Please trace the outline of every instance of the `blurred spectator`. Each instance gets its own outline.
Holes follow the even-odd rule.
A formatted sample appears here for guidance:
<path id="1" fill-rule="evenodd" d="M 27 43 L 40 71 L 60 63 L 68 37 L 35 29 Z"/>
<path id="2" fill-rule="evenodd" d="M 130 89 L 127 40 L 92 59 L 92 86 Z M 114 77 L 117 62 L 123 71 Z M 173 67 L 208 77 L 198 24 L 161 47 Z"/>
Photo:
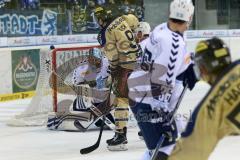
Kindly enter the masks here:
<path id="1" fill-rule="evenodd" d="M 143 12 L 141 2 L 144 0 L 66 0 L 68 9 L 70 14 L 69 15 L 69 22 L 72 25 L 68 25 L 70 29 L 69 33 L 74 33 L 72 34 L 79 33 L 96 33 L 97 30 L 99 30 L 99 26 L 94 16 L 94 9 L 98 6 L 104 6 L 107 8 L 111 8 L 111 10 L 113 10 L 114 17 L 117 17 L 123 14 L 134 13 L 140 20 L 142 20 L 142 15 L 143 17 L 142 10 Z"/>
<path id="2" fill-rule="evenodd" d="M 99 26 L 95 19 L 94 14 L 94 10 L 98 4 L 97 5 L 95 0 L 91 0 L 88 2 L 87 15 L 88 15 L 87 18 L 87 28 L 91 33 L 91 31 L 95 31 L 99 29 Z"/>
<path id="3" fill-rule="evenodd" d="M 88 6 L 88 0 L 67 0 L 74 5 L 79 5 L 83 7 L 81 8 L 86 8 L 84 7 Z"/>
<path id="4" fill-rule="evenodd" d="M 143 0 L 121 0 L 121 4 L 119 8 L 120 8 L 120 12 L 124 13 L 125 14 L 134 14 L 139 20 L 140 21 L 144 21 L 144 5 Z"/>
<path id="5" fill-rule="evenodd" d="M 3 8 L 5 5 L 5 1 L 4 0 L 0 0 L 0 8 Z"/>
<path id="6" fill-rule="evenodd" d="M 21 6 L 21 9 L 38 9 L 40 4 L 39 1 L 40 0 L 21 0 L 21 4 L 20 2 Z"/>
<path id="7" fill-rule="evenodd" d="M 106 2 L 106 0 L 95 0 L 95 4 L 98 5 L 104 5 Z"/>

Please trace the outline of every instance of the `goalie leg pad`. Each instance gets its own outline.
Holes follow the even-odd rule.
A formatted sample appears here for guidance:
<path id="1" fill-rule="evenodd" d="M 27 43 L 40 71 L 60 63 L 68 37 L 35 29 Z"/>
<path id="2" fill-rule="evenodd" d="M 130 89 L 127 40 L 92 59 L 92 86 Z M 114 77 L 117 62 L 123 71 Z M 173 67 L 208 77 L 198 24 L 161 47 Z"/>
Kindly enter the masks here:
<path id="1" fill-rule="evenodd" d="M 56 130 L 58 127 L 58 125 L 57 125 L 59 121 L 59 119 L 57 117 L 55 112 L 51 112 L 50 114 L 49 112 L 47 124 L 47 128 L 51 130 Z"/>
<path id="2" fill-rule="evenodd" d="M 47 127 L 52 130 L 64 130 L 81 131 L 86 131 L 91 124 L 93 123 L 96 118 L 91 112 L 87 111 L 83 112 L 84 111 L 80 111 L 76 112 L 75 110 L 75 113 L 65 113 L 61 115 L 57 115 L 56 113 L 53 113 L 48 116 L 48 120 Z M 81 122 L 81 126 L 85 127 L 87 129 L 80 129 L 80 127 L 74 127 L 74 121 L 78 121 Z"/>

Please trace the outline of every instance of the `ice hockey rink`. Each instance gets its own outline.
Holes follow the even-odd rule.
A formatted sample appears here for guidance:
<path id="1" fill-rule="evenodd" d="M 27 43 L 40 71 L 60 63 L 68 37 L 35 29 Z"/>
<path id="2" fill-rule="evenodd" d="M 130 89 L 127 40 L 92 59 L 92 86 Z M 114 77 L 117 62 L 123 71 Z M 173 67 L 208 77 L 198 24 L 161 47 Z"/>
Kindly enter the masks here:
<path id="1" fill-rule="evenodd" d="M 139 160 L 145 149 L 144 142 L 137 137 L 138 128 L 130 128 L 128 132 L 128 151 L 116 152 L 111 152 L 107 150 L 105 141 L 113 136 L 113 131 L 104 131 L 101 143 L 97 150 L 87 155 L 80 155 L 79 151 L 80 149 L 91 145 L 96 142 L 99 132 L 100 131 L 92 131 L 83 133 L 75 132 L 53 131 L 47 130 L 47 127 L 10 127 L 6 125 L 6 121 L 12 116 L 21 112 L 26 108 L 31 99 L 24 100 L 21 100 L 4 103 L 0 103 L 0 160 L 124 160 Z M 211 156 L 209 160 L 239 160 L 240 142 L 240 136 L 230 136 L 225 138 L 220 142 Z M 179 113 L 188 115 L 190 117 L 192 109 L 193 109 L 210 87 L 202 82 L 199 82 L 193 91 L 186 94 L 182 102 Z"/>

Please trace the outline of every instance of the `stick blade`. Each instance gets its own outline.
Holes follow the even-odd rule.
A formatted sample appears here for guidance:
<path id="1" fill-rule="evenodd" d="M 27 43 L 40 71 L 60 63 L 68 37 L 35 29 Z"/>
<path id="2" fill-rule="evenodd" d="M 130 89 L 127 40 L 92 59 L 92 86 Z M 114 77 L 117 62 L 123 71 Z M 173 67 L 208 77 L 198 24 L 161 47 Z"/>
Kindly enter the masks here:
<path id="1" fill-rule="evenodd" d="M 99 147 L 99 144 L 93 144 L 95 145 L 85 148 L 81 149 L 80 152 L 82 154 L 86 154 L 90 153 L 95 150 Z"/>
<path id="2" fill-rule="evenodd" d="M 105 117 L 104 115 L 100 130 L 100 132 L 97 142 L 93 145 L 86 148 L 84 148 L 80 150 L 80 154 L 87 154 L 95 150 L 99 147 L 101 139 L 104 126 L 105 122 Z"/>

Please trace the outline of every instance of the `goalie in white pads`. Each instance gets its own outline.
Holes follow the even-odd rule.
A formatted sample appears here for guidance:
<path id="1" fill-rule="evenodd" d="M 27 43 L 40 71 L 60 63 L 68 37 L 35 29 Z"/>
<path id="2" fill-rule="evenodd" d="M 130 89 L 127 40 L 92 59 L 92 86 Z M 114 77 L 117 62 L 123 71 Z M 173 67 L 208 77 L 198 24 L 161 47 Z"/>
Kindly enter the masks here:
<path id="1" fill-rule="evenodd" d="M 64 110 L 53 114 L 52 116 L 50 115 L 48 119 L 48 123 L 47 127 L 50 129 L 66 130 L 75 131 L 85 131 L 91 128 L 95 128 L 101 124 L 101 113 L 98 115 L 94 113 L 91 109 L 95 110 L 100 103 L 105 103 L 105 99 L 108 95 L 109 90 L 107 82 L 108 76 L 107 70 L 108 66 L 108 60 L 102 55 L 101 50 L 97 48 L 92 48 L 88 57 L 84 60 L 81 63 L 73 72 L 72 77 L 72 82 L 74 87 L 82 88 L 85 91 L 91 91 L 90 95 L 78 95 L 74 101 L 70 101 L 62 103 L 60 102 L 58 105 L 59 108 L 65 108 Z M 113 129 L 114 119 L 110 112 L 107 116 L 106 125 Z M 108 109 L 102 106 L 103 111 L 104 109 L 110 110 L 111 106 L 110 105 Z"/>
<path id="2" fill-rule="evenodd" d="M 178 133 L 176 126 L 176 122 L 169 124 L 171 114 L 183 89 L 183 85 L 189 84 L 188 85 L 191 90 L 194 87 L 196 80 L 190 56 L 187 52 L 183 34 L 188 28 L 191 22 L 194 10 L 192 2 L 185 0 L 175 0 L 171 2 L 169 21 L 166 23 L 161 24 L 155 28 L 147 40 L 142 59 L 141 65 L 141 69 L 134 71 L 130 76 L 128 80 L 130 105 L 143 135 L 147 148 L 148 149 L 143 158 L 145 160 L 150 160 L 153 151 L 155 150 L 161 135 L 165 134 L 167 137 L 163 143 L 163 145 L 158 152 L 157 160 L 166 160 L 171 153 L 174 147 Z"/>

